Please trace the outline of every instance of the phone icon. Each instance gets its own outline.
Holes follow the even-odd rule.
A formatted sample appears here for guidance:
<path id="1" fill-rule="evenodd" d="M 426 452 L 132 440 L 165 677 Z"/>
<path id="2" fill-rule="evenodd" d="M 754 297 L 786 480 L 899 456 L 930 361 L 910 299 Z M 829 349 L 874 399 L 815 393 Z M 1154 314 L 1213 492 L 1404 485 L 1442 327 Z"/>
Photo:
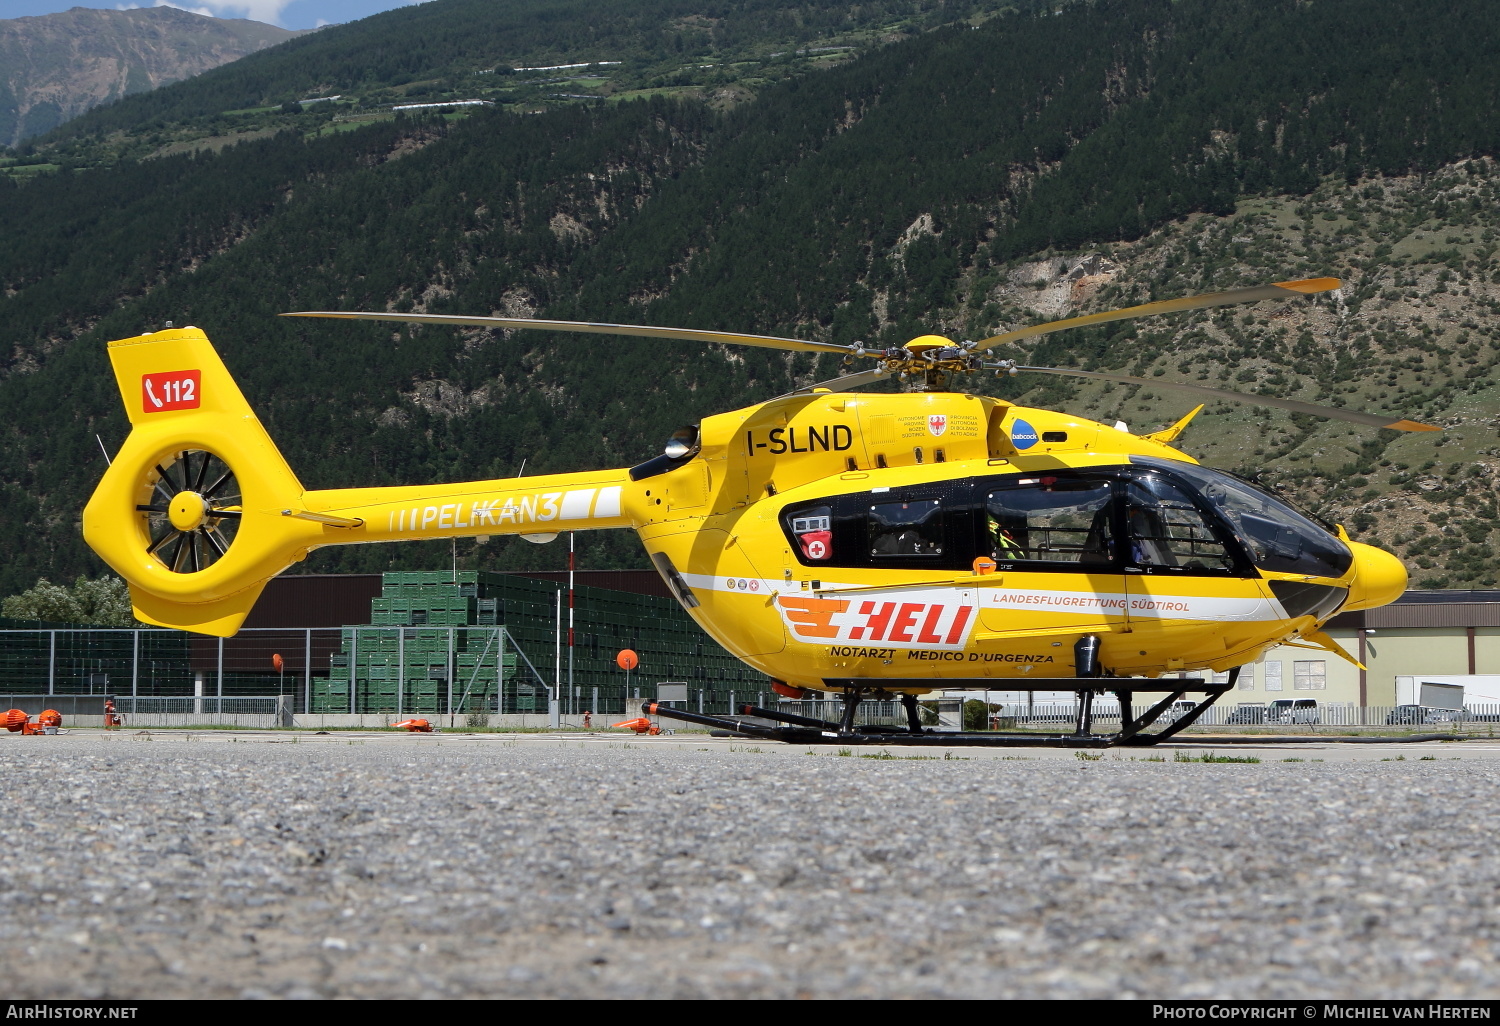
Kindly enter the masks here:
<path id="1" fill-rule="evenodd" d="M 186 369 L 178 371 L 158 372 L 145 374 L 142 378 L 141 407 L 143 413 L 148 414 L 201 408 L 201 369 Z"/>

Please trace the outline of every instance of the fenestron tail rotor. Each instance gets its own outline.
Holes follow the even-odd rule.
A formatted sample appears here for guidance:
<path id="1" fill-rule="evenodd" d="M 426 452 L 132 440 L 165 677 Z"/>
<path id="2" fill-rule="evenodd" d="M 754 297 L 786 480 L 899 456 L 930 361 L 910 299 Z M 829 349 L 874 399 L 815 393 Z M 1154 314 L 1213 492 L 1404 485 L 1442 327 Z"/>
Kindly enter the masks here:
<path id="1" fill-rule="evenodd" d="M 753 346 L 803 352 L 834 353 L 844 356 L 846 368 L 854 358 L 876 359 L 880 366 L 820 382 L 799 391 L 821 388 L 837 391 L 856 389 L 893 376 L 919 376 L 931 391 L 947 390 L 953 375 L 989 370 L 1012 375 L 1024 371 L 1172 388 L 1208 397 L 1287 409 L 1292 411 L 1402 431 L 1427 431 L 1440 429 L 1410 419 L 1156 379 L 1149 381 L 1131 376 L 1063 368 L 1022 366 L 1012 360 L 985 361 L 985 351 L 995 346 L 1079 327 L 1264 300 L 1293 298 L 1337 290 L 1342 284 L 1338 278 L 1316 278 L 1268 284 L 1162 301 L 1032 325 L 972 342 L 955 342 L 937 335 L 922 336 L 898 348 L 878 349 L 771 336 L 638 325 L 513 318 L 417 314 L 314 311 L 287 313 L 280 316 L 388 321 L 513 329 L 532 329 L 663 338 Z"/>
<path id="2" fill-rule="evenodd" d="M 208 568 L 225 555 L 233 542 L 242 515 L 240 489 L 233 471 L 219 457 L 205 450 L 181 450 L 169 466 L 158 463 L 148 472 L 145 486 L 150 494 L 134 508 L 148 520 L 147 553 L 173 573 L 195 573 Z"/>

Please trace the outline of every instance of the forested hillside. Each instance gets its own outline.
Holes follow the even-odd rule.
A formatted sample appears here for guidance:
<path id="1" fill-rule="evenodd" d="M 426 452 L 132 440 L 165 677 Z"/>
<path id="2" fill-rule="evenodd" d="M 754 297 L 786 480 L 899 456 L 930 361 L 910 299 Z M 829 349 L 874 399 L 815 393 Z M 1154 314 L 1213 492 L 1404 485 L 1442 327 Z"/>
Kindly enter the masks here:
<path id="1" fill-rule="evenodd" d="M 239 65 L 98 109 L 25 148 L 29 159 L 74 167 L 95 166 L 193 148 L 213 148 L 282 130 L 310 134 L 347 129 L 392 117 L 394 106 L 477 100 L 531 115 L 575 103 L 666 96 L 706 100 L 719 108 L 743 102 L 776 82 L 839 64 L 870 48 L 957 22 L 975 24 L 1004 12 L 1033 8 L 1040 0 L 718 0 L 441 0 L 397 9 L 318 32 Z"/>
<path id="2" fill-rule="evenodd" d="M 11 145 L 49 130 L 99 104 L 186 78 L 302 34 L 274 26 L 241 19 L 217 19 L 170 7 L 110 11 L 76 7 L 70 10 L 42 16 L 0 20 L 0 146 Z"/>
<path id="3" fill-rule="evenodd" d="M 768 351 L 724 352 L 683 343 L 278 320 L 281 310 L 344 308 L 523 313 L 896 342 L 933 329 L 973 338 L 1038 318 L 1268 280 L 1336 273 L 1350 282 L 1336 297 L 1049 336 L 1025 352 L 1028 362 L 1076 364 L 1382 410 L 1453 425 L 1443 436 L 1399 436 L 1225 403 L 1200 419 L 1182 444 L 1214 464 L 1267 474 L 1362 535 L 1409 555 L 1427 587 L 1491 585 L 1500 575 L 1489 549 L 1500 460 L 1494 379 L 1500 294 L 1496 218 L 1500 27 L 1479 0 L 1461 0 L 1440 20 L 1395 0 L 1119 0 L 953 26 L 874 49 L 839 67 L 779 83 L 732 109 L 667 98 L 565 107 L 535 117 L 495 108 L 459 122 L 405 118 L 317 138 L 296 131 L 222 150 L 0 183 L 0 342 L 6 437 L 0 461 L 0 593 L 98 568 L 77 535 L 78 510 L 104 467 L 96 432 L 112 451 L 126 430 L 102 343 L 175 321 L 205 327 L 304 482 L 315 487 L 478 477 L 639 462 L 681 421 L 769 396 L 834 368 Z M 1193 405 L 1167 391 L 1082 387 L 1023 379 L 976 381 L 976 387 L 1152 428 Z M 449 554 L 418 545 L 318 553 L 314 569 L 439 565 Z M 562 547 L 501 542 L 459 548 L 466 566 L 556 566 Z M 638 564 L 632 538 L 598 534 L 582 547 L 585 566 Z"/>

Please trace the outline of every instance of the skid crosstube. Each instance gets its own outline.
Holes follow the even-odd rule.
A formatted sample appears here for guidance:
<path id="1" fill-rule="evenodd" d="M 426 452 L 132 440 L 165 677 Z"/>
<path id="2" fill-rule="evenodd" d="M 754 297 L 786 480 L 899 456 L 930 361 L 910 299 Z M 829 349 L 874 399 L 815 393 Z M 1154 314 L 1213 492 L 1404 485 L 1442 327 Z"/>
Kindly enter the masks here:
<path id="1" fill-rule="evenodd" d="M 1100 677 L 1058 678 L 1025 682 L 1033 686 L 1018 688 L 1009 680 L 1007 690 L 1070 690 L 1079 694 L 1078 716 L 1071 733 L 934 731 L 920 726 L 916 697 L 902 694 L 910 726 L 906 728 L 855 723 L 855 715 L 862 695 L 910 687 L 933 687 L 933 680 L 850 679 L 825 681 L 826 685 L 844 690 L 845 714 L 839 723 L 748 705 L 737 706 L 738 716 L 776 722 L 774 726 L 734 717 L 697 713 L 656 702 L 643 703 L 642 713 L 708 726 L 731 735 L 797 744 L 879 744 L 883 745 L 1094 748 L 1153 745 L 1170 738 L 1197 720 L 1219 697 L 1236 686 L 1237 668 L 1226 683 L 1213 683 L 1197 679 L 1104 678 Z M 1114 694 L 1125 713 L 1118 733 L 1093 733 L 1093 699 L 1097 694 Z M 1158 731 L 1148 732 L 1188 692 L 1203 693 L 1203 700 Z M 940 681 L 946 688 L 995 689 L 996 680 L 949 680 Z M 1141 693 L 1163 696 L 1137 717 L 1132 698 Z"/>

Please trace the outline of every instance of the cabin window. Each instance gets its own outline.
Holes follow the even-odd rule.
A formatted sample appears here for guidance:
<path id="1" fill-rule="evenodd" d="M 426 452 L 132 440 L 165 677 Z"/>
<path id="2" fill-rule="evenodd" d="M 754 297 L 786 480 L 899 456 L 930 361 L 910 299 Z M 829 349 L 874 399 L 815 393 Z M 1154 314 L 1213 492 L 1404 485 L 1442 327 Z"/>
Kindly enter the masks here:
<path id="1" fill-rule="evenodd" d="M 1226 573 L 1234 571 L 1234 557 L 1190 497 L 1173 483 L 1153 475 L 1128 482 L 1126 500 L 1131 562 L 1151 570 L 1187 573 Z"/>
<path id="2" fill-rule="evenodd" d="M 868 510 L 866 535 L 870 557 L 939 556 L 943 554 L 945 540 L 943 510 L 938 499 L 920 499 L 907 502 L 884 502 L 871 504 Z"/>
<path id="3" fill-rule="evenodd" d="M 1112 508 L 1113 485 L 1107 479 L 1090 476 L 1039 475 L 1018 477 L 988 491 L 984 506 L 984 548 L 1000 564 L 1027 562 L 1103 567 L 1116 561 L 1116 550 Z"/>
<path id="4" fill-rule="evenodd" d="M 805 566 L 960 571 L 968 569 L 974 556 L 971 495 L 968 479 L 910 490 L 883 489 L 836 496 L 788 508 L 781 516 L 782 525 L 800 563 Z"/>
<path id="5" fill-rule="evenodd" d="M 802 509 L 790 516 L 791 532 L 799 547 L 800 553 L 804 560 L 814 562 L 828 561 L 833 556 L 831 508 L 827 505 Z"/>

